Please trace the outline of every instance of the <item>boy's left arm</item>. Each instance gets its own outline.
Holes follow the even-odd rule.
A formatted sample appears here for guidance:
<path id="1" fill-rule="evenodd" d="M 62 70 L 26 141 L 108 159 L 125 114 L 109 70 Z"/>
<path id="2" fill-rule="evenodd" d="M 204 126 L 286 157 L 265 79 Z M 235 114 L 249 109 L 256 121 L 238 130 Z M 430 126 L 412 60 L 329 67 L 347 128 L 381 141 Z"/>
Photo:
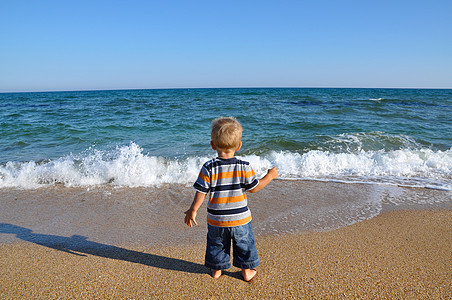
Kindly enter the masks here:
<path id="1" fill-rule="evenodd" d="M 184 220 L 187 225 L 187 226 L 192 227 L 194 223 L 194 225 L 198 225 L 196 221 L 196 218 L 197 212 L 199 208 L 202 204 L 205 198 L 206 194 L 200 193 L 202 192 L 197 191 L 194 198 L 193 202 L 190 208 L 190 209 L 185 212 L 185 220 Z"/>

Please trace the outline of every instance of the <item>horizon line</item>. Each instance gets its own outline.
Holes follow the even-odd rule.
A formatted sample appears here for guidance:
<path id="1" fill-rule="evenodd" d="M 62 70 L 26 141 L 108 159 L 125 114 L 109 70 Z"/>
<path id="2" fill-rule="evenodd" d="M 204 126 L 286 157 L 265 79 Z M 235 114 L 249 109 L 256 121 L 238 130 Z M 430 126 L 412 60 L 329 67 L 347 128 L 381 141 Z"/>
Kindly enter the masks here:
<path id="1" fill-rule="evenodd" d="M 349 87 L 327 86 L 248 86 L 236 87 L 233 86 L 229 87 L 164 87 L 142 88 L 115 88 L 73 89 L 61 89 L 38 90 L 0 91 L 0 94 L 13 93 L 35 93 L 68 92 L 85 92 L 108 91 L 121 91 L 144 90 L 167 90 L 190 89 L 414 89 L 437 90 L 447 90 L 452 89 L 452 87 L 385 87 Z"/>

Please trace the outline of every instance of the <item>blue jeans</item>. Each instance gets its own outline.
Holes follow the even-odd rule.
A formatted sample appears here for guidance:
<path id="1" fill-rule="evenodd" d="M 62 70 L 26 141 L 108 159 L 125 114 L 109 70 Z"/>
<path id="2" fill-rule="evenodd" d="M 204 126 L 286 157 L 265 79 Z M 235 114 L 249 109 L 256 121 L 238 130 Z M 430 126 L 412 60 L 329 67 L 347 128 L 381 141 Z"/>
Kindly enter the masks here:
<path id="1" fill-rule="evenodd" d="M 238 268 L 245 269 L 249 269 L 257 267 L 259 265 L 259 261 L 252 228 L 251 222 L 244 225 L 232 227 L 218 227 L 208 224 L 207 245 L 206 249 L 205 264 L 208 267 L 212 269 L 219 270 L 229 269 L 231 265 L 230 259 L 231 241 L 233 246 L 233 265 Z"/>

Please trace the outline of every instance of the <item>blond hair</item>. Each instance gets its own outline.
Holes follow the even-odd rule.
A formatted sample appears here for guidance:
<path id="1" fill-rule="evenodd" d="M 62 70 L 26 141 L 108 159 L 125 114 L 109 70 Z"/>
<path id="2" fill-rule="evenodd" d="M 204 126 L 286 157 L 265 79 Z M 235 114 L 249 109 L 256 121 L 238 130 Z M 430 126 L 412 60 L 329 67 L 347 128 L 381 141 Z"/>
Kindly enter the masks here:
<path id="1" fill-rule="evenodd" d="M 240 123 L 236 118 L 232 117 L 220 117 L 212 121 L 211 130 L 211 138 L 214 145 L 219 149 L 223 149 L 225 150 L 238 148 L 241 140 L 242 134 L 243 129 Z"/>

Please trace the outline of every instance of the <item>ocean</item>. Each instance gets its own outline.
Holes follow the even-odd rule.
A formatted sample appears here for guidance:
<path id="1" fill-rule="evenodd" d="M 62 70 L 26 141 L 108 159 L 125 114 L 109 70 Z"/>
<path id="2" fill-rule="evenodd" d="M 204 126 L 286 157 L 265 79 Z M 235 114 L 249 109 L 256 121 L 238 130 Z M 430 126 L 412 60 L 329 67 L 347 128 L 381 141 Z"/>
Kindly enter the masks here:
<path id="1" fill-rule="evenodd" d="M 186 89 L 11 93 L 0 94 L 0 141 L 0 188 L 20 188 L 31 189 L 58 184 L 69 187 L 78 186 L 109 185 L 127 187 L 145 187 L 168 183 L 192 184 L 202 163 L 216 154 L 209 146 L 210 121 L 219 116 L 234 116 L 244 125 L 243 148 L 237 155 L 250 161 L 259 175 L 272 166 L 278 166 L 281 179 L 376 183 L 452 190 L 452 90 L 407 89 L 263 88 L 241 88 L 237 89 Z"/>
<path id="2" fill-rule="evenodd" d="M 190 205 L 194 192 L 192 186 L 203 163 L 217 154 L 210 148 L 210 126 L 212 119 L 221 116 L 234 116 L 243 124 L 243 148 L 235 154 L 251 163 L 258 176 L 263 176 L 269 167 L 278 166 L 280 177 L 262 191 L 248 196 L 255 234 L 264 235 L 334 229 L 372 218 L 388 209 L 450 209 L 452 201 L 452 90 L 404 89 L 249 88 L 233 89 L 183 89 L 8 93 L 0 94 L 0 220 L 0 243 L 20 240 L 20 235 L 10 228 L 22 228 L 60 239 L 74 234 L 105 244 L 158 245 L 203 242 L 206 235 L 196 230 L 187 230 L 183 223 L 183 213 Z M 206 231 L 205 221 L 206 213 L 203 208 L 198 214 L 201 230 Z"/>

